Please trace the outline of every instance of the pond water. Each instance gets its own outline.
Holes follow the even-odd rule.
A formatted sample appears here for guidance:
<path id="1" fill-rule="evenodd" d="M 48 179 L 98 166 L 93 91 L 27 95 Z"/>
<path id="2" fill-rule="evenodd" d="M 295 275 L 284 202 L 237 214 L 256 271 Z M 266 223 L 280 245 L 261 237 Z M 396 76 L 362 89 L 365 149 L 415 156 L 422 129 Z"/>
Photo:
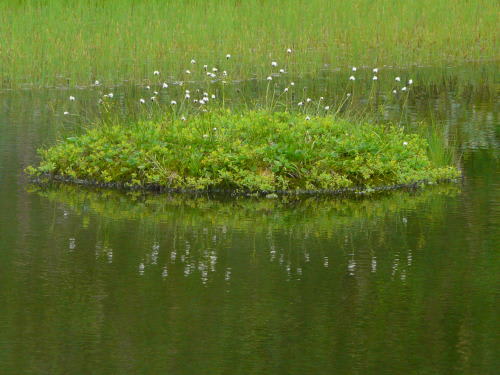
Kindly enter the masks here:
<path id="1" fill-rule="evenodd" d="M 378 195 L 368 199 L 309 197 L 300 200 L 235 198 L 126 194 L 65 186 L 31 187 L 21 170 L 36 159 L 35 148 L 53 141 L 59 130 L 75 125 L 71 117 L 61 123 L 58 104 L 68 97 L 67 90 L 13 90 L 0 92 L 0 364 L 2 374 L 423 374 L 494 374 L 498 366 L 500 209 L 500 125 L 498 92 L 464 94 L 449 88 L 411 101 L 408 112 L 412 124 L 431 116 L 443 122 L 462 156 L 463 179 L 460 183 Z M 93 93 L 82 89 L 79 97 L 91 97 Z"/>

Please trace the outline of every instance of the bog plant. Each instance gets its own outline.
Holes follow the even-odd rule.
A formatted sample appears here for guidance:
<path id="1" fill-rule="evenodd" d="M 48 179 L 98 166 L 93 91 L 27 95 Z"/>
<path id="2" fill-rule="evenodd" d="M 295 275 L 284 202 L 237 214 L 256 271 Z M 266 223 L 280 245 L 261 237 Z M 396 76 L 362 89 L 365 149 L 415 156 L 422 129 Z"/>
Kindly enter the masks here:
<path id="1" fill-rule="evenodd" d="M 139 121 L 129 124 L 102 123 L 89 127 L 81 135 L 65 138 L 54 146 L 40 150 L 41 160 L 39 166 L 27 168 L 31 175 L 44 175 L 71 180 L 83 180 L 99 184 L 112 184 L 125 187 L 160 187 L 172 189 L 203 190 L 224 190 L 258 192 L 311 190 L 334 190 L 359 187 L 364 188 L 412 183 L 419 181 L 433 182 L 458 177 L 458 171 L 452 166 L 435 165 L 429 157 L 427 141 L 421 136 L 404 132 L 401 127 L 365 122 L 354 123 L 331 115 L 310 116 L 299 113 L 259 111 L 232 112 L 228 110 L 218 110 L 184 120 L 169 116 L 160 121 Z"/>

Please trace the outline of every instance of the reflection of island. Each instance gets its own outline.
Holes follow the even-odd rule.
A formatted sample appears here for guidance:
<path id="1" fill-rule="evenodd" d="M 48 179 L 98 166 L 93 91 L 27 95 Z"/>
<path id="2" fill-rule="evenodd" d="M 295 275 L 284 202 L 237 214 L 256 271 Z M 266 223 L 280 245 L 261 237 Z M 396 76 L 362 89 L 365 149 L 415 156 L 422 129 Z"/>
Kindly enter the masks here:
<path id="1" fill-rule="evenodd" d="M 380 266 L 371 241 L 376 241 L 378 246 L 394 241 L 388 235 L 396 231 L 397 227 L 406 224 L 408 215 L 417 212 L 435 222 L 443 220 L 443 209 L 446 199 L 457 195 L 460 187 L 450 184 L 415 191 L 401 191 L 379 194 L 370 198 L 346 199 L 328 197 L 295 198 L 285 197 L 280 199 L 187 197 L 183 195 L 156 195 L 93 189 L 63 184 L 50 187 L 32 187 L 38 194 L 47 198 L 58 206 L 71 209 L 77 216 L 82 217 L 82 225 L 87 227 L 91 221 L 97 224 L 97 230 L 96 256 L 108 262 L 113 262 L 113 246 L 111 239 L 123 232 L 127 223 L 134 222 L 133 233 L 126 230 L 129 243 L 136 254 L 136 269 L 139 274 L 153 272 L 165 278 L 176 272 L 185 276 L 197 274 L 204 284 L 219 269 L 226 279 L 231 279 L 233 266 L 227 252 L 243 247 L 247 249 L 253 262 L 260 258 L 279 265 L 289 278 L 301 279 L 304 265 L 312 260 L 325 269 L 331 266 L 332 248 L 341 249 L 354 240 L 367 243 L 355 246 L 347 253 L 343 250 L 342 258 L 347 274 L 353 276 L 359 271 L 360 264 L 359 255 L 364 252 L 363 268 L 375 273 Z M 398 269 L 398 277 L 406 278 L 404 267 L 396 264 L 390 269 Z"/>

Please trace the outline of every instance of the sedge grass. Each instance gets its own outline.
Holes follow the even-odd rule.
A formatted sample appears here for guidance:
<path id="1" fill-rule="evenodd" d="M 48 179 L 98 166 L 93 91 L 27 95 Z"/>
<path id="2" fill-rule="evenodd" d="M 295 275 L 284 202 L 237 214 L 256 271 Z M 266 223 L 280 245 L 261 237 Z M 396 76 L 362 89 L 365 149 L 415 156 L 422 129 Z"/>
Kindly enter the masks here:
<path id="1" fill-rule="evenodd" d="M 265 2 L 258 0 L 235 1 L 231 0 L 146 1 L 120 0 L 115 1 L 65 0 L 7 0 L 0 2 L 0 80 L 2 87 L 11 87 L 24 83 L 40 86 L 53 85 L 87 85 L 97 79 L 110 84 L 127 80 L 137 82 L 149 77 L 154 70 L 160 70 L 162 77 L 171 76 L 184 81 L 192 59 L 196 60 L 192 75 L 203 77 L 202 65 L 217 66 L 230 72 L 232 80 L 255 76 L 263 78 L 281 67 L 293 74 L 317 74 L 326 66 L 330 68 L 355 66 L 366 67 L 426 65 L 443 66 L 473 61 L 498 60 L 498 2 L 489 0 L 422 0 L 416 1 L 372 0 L 278 0 Z M 272 69 L 270 61 L 278 61 L 278 67 Z M 231 59 L 225 59 L 229 52 Z"/>

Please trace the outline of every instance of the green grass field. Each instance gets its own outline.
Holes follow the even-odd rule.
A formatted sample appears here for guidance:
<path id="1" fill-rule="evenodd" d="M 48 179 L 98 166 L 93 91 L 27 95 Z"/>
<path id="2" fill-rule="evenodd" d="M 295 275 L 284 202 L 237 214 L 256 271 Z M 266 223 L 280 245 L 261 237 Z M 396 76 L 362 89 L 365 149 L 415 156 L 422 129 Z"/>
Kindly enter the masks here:
<path id="1" fill-rule="evenodd" d="M 229 0 L 141 1 L 125 0 L 107 1 L 73 0 L 5 0 L 0 3 L 0 87 L 13 87 L 28 83 L 35 86 L 60 85 L 88 85 L 97 80 L 110 84 L 126 81 L 139 82 L 149 77 L 154 70 L 160 70 L 163 76 L 183 80 L 204 78 L 203 65 L 216 66 L 228 71 L 229 79 L 264 78 L 272 72 L 271 61 L 279 61 L 279 67 L 295 74 L 317 73 L 321 69 L 347 68 L 351 66 L 366 67 L 429 65 L 440 66 L 470 62 L 498 60 L 498 43 L 499 3 L 494 0 L 415 0 L 411 1 L 391 0 Z M 226 54 L 231 54 L 231 59 L 226 61 Z M 197 64 L 189 64 L 193 58 Z M 188 76 L 185 69 L 193 72 Z"/>

